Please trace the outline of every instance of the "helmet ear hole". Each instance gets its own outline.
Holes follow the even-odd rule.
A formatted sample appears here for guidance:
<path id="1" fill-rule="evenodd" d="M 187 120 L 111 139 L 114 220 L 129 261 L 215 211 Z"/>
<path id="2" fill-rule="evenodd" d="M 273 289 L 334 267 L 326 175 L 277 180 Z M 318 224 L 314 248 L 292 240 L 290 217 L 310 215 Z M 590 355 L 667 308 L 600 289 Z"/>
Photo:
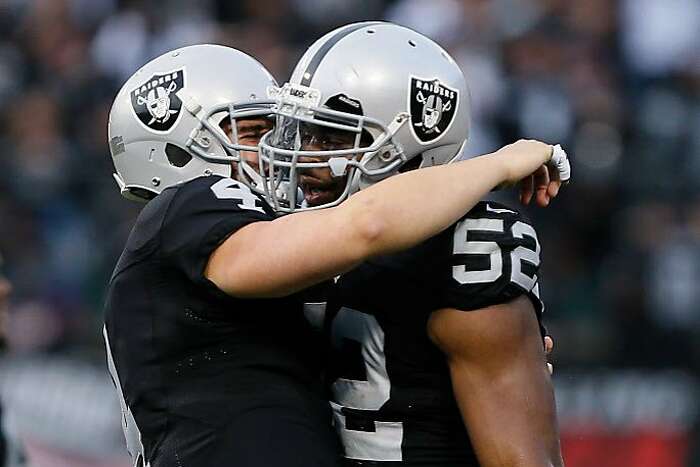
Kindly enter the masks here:
<path id="1" fill-rule="evenodd" d="M 183 167 L 189 163 L 192 157 L 186 150 L 176 145 L 167 142 L 165 149 L 165 153 L 170 164 L 174 166 L 179 168 Z"/>

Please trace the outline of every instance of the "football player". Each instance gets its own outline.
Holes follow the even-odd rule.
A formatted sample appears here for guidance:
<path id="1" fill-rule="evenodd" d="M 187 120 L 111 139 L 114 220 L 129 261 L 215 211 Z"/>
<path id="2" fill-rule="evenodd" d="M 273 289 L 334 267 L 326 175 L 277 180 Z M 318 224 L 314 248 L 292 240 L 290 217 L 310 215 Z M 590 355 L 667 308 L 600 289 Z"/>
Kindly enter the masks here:
<path id="1" fill-rule="evenodd" d="M 337 208 L 278 217 L 256 191 L 269 192 L 258 174 L 273 167 L 261 163 L 257 172 L 242 153 L 255 151 L 254 140 L 264 132 L 272 109 L 264 94 L 276 82 L 256 60 L 240 52 L 221 46 L 199 45 L 168 52 L 145 65 L 127 81 L 117 95 L 109 119 L 110 148 L 119 186 L 126 197 L 150 199 L 139 215 L 111 279 L 106 298 L 105 337 L 111 374 L 120 395 L 127 443 L 136 466 L 334 466 L 340 461 L 337 439 L 330 424 L 331 416 L 319 375 L 321 360 L 314 331 L 304 317 L 300 291 L 345 272 L 369 257 L 409 248 L 440 232 L 468 211 L 484 194 L 501 183 L 512 184 L 539 169 L 553 157 L 564 163 L 567 158 L 542 142 L 522 141 L 479 159 L 392 178 L 355 195 Z M 288 191 L 289 180 L 276 186 L 281 197 Z M 240 181 L 231 179 L 234 164 Z M 245 126 L 255 128 L 246 138 Z"/>
<path id="2" fill-rule="evenodd" d="M 329 367 L 334 421 L 343 444 L 347 465 L 474 466 L 562 466 L 551 381 L 545 362 L 538 279 L 540 245 L 533 225 L 514 209 L 494 202 L 482 202 L 427 240 L 403 252 L 375 256 L 338 278 L 328 303 L 328 326 L 334 349 Z M 314 42 L 298 63 L 289 82 L 275 93 L 279 102 L 277 128 L 264 136 L 260 145 L 261 162 L 270 167 L 267 194 L 272 205 L 289 212 L 336 206 L 353 193 L 401 172 L 416 174 L 415 184 L 407 190 L 397 210 L 411 210 L 420 202 L 423 210 L 412 215 L 431 217 L 456 186 L 446 178 L 441 187 L 428 187 L 429 167 L 447 163 L 457 158 L 468 137 L 469 99 L 466 81 L 458 65 L 439 45 L 414 31 L 391 23 L 348 24 Z M 548 171 L 542 170 L 521 197 L 526 204 L 535 193 L 539 205 L 548 205 L 552 194 Z M 274 189 L 286 180 L 296 182 L 305 196 L 301 207 L 286 201 L 295 195 L 291 182 L 286 193 Z M 570 169 L 564 164 L 560 173 L 568 179 Z"/>

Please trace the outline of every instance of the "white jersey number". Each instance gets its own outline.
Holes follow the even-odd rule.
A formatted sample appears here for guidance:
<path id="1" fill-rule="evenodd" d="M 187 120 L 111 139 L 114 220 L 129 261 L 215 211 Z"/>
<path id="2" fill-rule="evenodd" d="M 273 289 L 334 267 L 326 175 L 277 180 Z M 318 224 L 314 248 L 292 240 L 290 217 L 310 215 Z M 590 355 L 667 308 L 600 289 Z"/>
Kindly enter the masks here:
<path id="1" fill-rule="evenodd" d="M 503 251 L 496 241 L 470 241 L 468 237 L 470 231 L 504 233 L 504 221 L 500 219 L 471 219 L 467 218 L 455 228 L 453 254 L 488 255 L 490 260 L 490 269 L 478 270 L 468 270 L 465 265 L 453 266 L 453 278 L 462 284 L 490 283 L 501 277 L 503 273 Z M 537 276 L 530 277 L 522 272 L 522 262 L 527 262 L 536 267 L 540 265 L 540 245 L 535 231 L 533 227 L 521 221 L 517 221 L 512 225 L 511 230 L 513 237 L 521 239 L 527 236 L 533 239 L 535 244 L 535 251 L 520 245 L 510 253 L 511 267 L 511 274 L 510 281 L 528 291 L 532 290 L 537 281 Z"/>
<path id="2" fill-rule="evenodd" d="M 238 206 L 239 208 L 265 213 L 262 207 L 257 205 L 259 198 L 251 192 L 251 190 L 246 186 L 229 178 L 224 178 L 211 186 L 211 189 L 218 199 L 233 199 L 241 202 Z"/>
<path id="3" fill-rule="evenodd" d="M 346 429 L 345 418 L 341 408 L 368 410 L 379 410 L 390 398 L 391 385 L 386 367 L 386 359 L 384 349 L 384 332 L 374 316 L 348 308 L 342 308 L 333 320 L 331 333 L 334 346 L 339 347 L 348 339 L 359 343 L 367 377 L 366 381 L 338 378 L 332 385 L 334 400 L 331 404 L 333 408 L 335 425 L 345 448 L 345 456 L 352 459 L 380 461 L 402 461 L 401 445 L 403 438 L 403 424 L 399 422 L 387 422 L 375 421 L 374 432 Z"/>

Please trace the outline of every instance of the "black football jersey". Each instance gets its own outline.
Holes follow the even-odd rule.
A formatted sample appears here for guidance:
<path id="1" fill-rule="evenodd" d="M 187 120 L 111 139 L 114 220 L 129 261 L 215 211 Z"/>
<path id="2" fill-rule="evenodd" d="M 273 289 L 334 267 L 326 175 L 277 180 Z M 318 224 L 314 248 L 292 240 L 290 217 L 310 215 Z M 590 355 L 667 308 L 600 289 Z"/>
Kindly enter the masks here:
<path id="1" fill-rule="evenodd" d="M 228 236 L 249 223 L 274 219 L 270 207 L 246 187 L 228 178 L 210 175 L 165 190 L 146 205 L 137 220 L 110 281 L 106 302 L 105 331 L 110 369 L 120 395 L 127 445 L 137 465 L 157 467 L 271 466 L 280 467 L 337 466 L 339 449 L 320 375 L 321 366 L 318 337 L 304 317 L 301 297 L 294 296 L 278 299 L 239 299 L 226 295 L 203 275 L 209 256 Z"/>
<path id="2" fill-rule="evenodd" d="M 328 304 L 326 324 L 332 343 L 329 366 L 329 381 L 336 428 L 342 440 L 349 465 L 395 464 L 418 466 L 478 466 L 475 456 L 453 395 L 446 358 L 428 338 L 426 325 L 431 312 L 444 308 L 455 308 L 466 312 L 505 302 L 524 294 L 531 296 L 539 319 L 542 311 L 537 282 L 540 248 L 535 230 L 519 213 L 494 202 L 482 202 L 452 227 L 414 248 L 404 252 L 371 260 L 339 278 Z"/>

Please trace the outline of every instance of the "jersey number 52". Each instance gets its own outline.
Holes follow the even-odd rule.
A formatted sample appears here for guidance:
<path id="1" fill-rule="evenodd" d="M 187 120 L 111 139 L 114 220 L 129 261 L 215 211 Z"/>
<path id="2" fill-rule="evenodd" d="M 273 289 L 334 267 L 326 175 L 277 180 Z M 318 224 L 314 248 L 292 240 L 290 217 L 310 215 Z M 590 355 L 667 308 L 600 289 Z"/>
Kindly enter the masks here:
<path id="1" fill-rule="evenodd" d="M 464 265 L 453 265 L 453 278 L 461 284 L 495 283 L 503 274 L 504 256 L 501 246 L 497 241 L 479 241 L 469 240 L 470 232 L 476 232 L 511 235 L 515 239 L 521 240 L 526 236 L 534 240 L 535 250 L 530 249 L 522 245 L 518 246 L 511 251 L 509 257 L 511 265 L 510 281 L 528 291 L 532 290 L 537 281 L 537 275 L 529 276 L 522 271 L 523 262 L 529 263 L 536 267 L 540 265 L 540 245 L 535 231 L 533 227 L 521 221 L 517 221 L 511 225 L 510 234 L 505 234 L 504 220 L 487 218 L 476 219 L 466 218 L 456 227 L 454 235 L 453 253 L 465 255 L 489 255 L 490 265 L 489 269 L 470 270 Z"/>

